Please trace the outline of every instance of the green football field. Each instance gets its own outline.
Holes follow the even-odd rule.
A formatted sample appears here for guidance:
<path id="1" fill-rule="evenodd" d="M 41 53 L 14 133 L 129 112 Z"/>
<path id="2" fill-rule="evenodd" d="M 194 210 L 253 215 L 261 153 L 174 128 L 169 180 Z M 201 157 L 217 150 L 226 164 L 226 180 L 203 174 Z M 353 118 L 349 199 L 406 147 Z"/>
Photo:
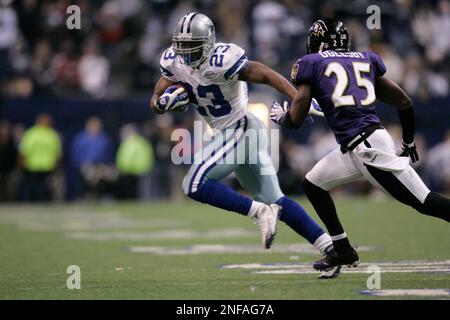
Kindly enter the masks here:
<path id="1" fill-rule="evenodd" d="M 312 270 L 311 263 L 319 258 L 313 247 L 282 223 L 272 250 L 262 250 L 258 229 L 248 218 L 189 201 L 182 203 L 110 203 L 43 206 L 0 206 L 0 299 L 9 299 L 406 299 L 450 299 L 450 229 L 449 224 L 437 219 L 423 216 L 409 208 L 390 200 L 368 200 L 364 198 L 337 199 L 341 219 L 352 242 L 359 247 L 361 263 L 358 268 L 345 268 L 338 279 L 318 280 L 318 274 Z M 73 264 L 80 268 L 80 289 L 67 289 L 68 269 Z M 380 291 L 366 286 L 373 283 L 376 275 L 380 275 Z M 317 218 L 306 199 L 299 198 L 300 202 Z M 416 291 L 408 289 L 429 289 Z"/>

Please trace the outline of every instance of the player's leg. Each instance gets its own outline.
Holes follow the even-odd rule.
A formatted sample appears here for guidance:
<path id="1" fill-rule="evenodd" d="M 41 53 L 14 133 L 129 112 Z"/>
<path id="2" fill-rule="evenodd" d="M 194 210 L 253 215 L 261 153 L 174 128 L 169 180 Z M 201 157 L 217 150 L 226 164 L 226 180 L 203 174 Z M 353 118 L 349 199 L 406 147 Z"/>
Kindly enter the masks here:
<path id="1" fill-rule="evenodd" d="M 373 160 L 373 163 L 360 163 L 361 171 L 370 182 L 399 201 L 414 208 L 418 211 L 424 214 L 440 218 L 450 223 L 450 200 L 430 191 L 412 167 L 406 164 L 399 168 L 396 162 L 405 161 L 405 158 L 400 158 L 395 155 L 395 148 L 392 140 L 386 130 L 378 130 L 368 138 L 363 148 L 377 149 L 377 158 Z"/>
<path id="2" fill-rule="evenodd" d="M 450 200 L 435 193 L 430 191 L 423 182 L 412 167 L 408 167 L 400 172 L 393 172 L 385 171 L 369 165 L 366 165 L 367 171 L 392 197 L 401 202 L 412 207 L 423 214 L 440 218 L 450 223 Z"/>
<path id="3" fill-rule="evenodd" d="M 246 125 L 243 119 L 237 123 L 231 134 L 222 136 L 223 139 L 215 139 L 201 150 L 194 156 L 194 162 L 183 181 L 183 189 L 185 194 L 195 200 L 212 205 L 216 207 L 246 215 L 249 211 L 252 204 L 252 200 L 232 190 L 232 189 L 218 181 L 230 174 L 235 168 L 236 164 L 223 164 L 224 160 L 228 154 L 232 153 L 236 146 L 244 136 Z M 214 173 L 215 179 L 209 177 Z"/>
<path id="4" fill-rule="evenodd" d="M 268 204 L 275 203 L 281 206 L 280 220 L 284 222 L 296 232 L 318 248 L 322 252 L 331 244 L 331 240 L 329 236 L 307 213 L 298 203 L 285 196 L 280 189 L 277 175 L 268 151 L 267 131 L 264 125 L 260 120 L 253 116 L 249 115 L 249 120 L 253 128 L 258 130 L 258 135 L 249 137 L 248 150 L 246 150 L 249 154 L 247 158 L 247 163 L 238 167 L 235 172 L 238 179 L 243 188 L 251 192 L 255 199 Z"/>
<path id="5" fill-rule="evenodd" d="M 334 203 L 329 193 L 330 190 L 338 186 L 355 180 L 361 177 L 362 175 L 353 163 L 348 154 L 342 154 L 340 150 L 336 149 L 320 160 L 306 176 L 303 185 L 305 193 L 321 219 L 327 227 L 333 241 L 333 250 L 327 252 L 324 258 L 312 264 L 316 270 L 328 270 L 336 266 L 343 265 L 348 265 L 357 266 L 359 259 L 357 252 L 351 245 L 338 217 Z"/>
<path id="6" fill-rule="evenodd" d="M 252 166 L 241 166 L 235 170 L 238 179 L 242 187 L 252 193 L 254 199 L 267 204 L 274 203 L 280 205 L 281 211 L 279 219 L 285 223 L 298 234 L 307 240 L 317 248 L 320 252 L 324 252 L 326 248 L 332 244 L 331 238 L 308 214 L 298 203 L 287 197 L 280 191 L 278 180 L 276 175 L 262 175 L 258 174 L 258 169 Z"/>
<path id="7" fill-rule="evenodd" d="M 340 185 L 351 182 L 363 176 L 353 163 L 348 154 L 342 154 L 339 149 L 335 149 L 316 164 L 306 175 L 303 183 L 303 187 L 306 195 L 329 232 L 335 249 L 340 252 L 348 252 L 351 246 L 337 214 L 335 205 L 330 195 L 329 191 Z"/>
<path id="8" fill-rule="evenodd" d="M 263 203 L 253 200 L 235 191 L 219 181 L 227 176 L 237 168 L 239 164 L 236 158 L 236 149 L 243 140 L 248 124 L 247 118 L 243 118 L 235 126 L 232 131 L 225 131 L 232 134 L 226 134 L 223 139 L 216 139 L 208 145 L 195 156 L 196 162 L 190 169 L 183 181 L 183 189 L 186 195 L 195 200 L 204 203 L 223 209 L 236 212 L 242 215 L 248 215 L 256 221 L 260 227 L 263 239 L 263 243 L 265 247 L 270 247 L 272 241 L 276 230 L 276 222 L 278 214 L 278 209 L 268 206 Z"/>
<path id="9" fill-rule="evenodd" d="M 382 157 L 378 157 L 373 164 L 366 163 L 361 170 L 370 182 L 399 201 L 414 208 L 424 214 L 440 218 L 448 222 L 450 221 L 450 199 L 444 197 L 429 190 L 412 167 L 408 164 L 410 159 L 403 157 L 397 157 L 395 154 L 395 147 L 391 137 L 386 130 L 378 130 L 368 138 L 364 147 L 375 149 L 382 154 Z M 403 162 L 403 166 L 396 165 Z"/>

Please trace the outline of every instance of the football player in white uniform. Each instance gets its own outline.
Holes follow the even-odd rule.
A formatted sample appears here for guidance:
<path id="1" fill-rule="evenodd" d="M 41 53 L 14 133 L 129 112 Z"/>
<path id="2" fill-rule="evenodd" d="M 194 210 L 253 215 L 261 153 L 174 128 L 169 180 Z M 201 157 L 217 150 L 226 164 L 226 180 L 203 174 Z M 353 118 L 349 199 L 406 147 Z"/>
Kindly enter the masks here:
<path id="1" fill-rule="evenodd" d="M 186 195 L 195 200 L 220 208 L 249 216 L 260 228 L 263 246 L 269 249 L 276 233 L 277 218 L 283 221 L 317 248 L 323 253 L 332 248 L 331 238 L 306 212 L 300 205 L 285 196 L 280 189 L 275 169 L 268 152 L 267 134 L 257 136 L 257 144 L 252 141 L 246 146 L 245 138 L 248 132 L 266 130 L 264 123 L 247 111 L 248 94 L 246 81 L 269 85 L 292 99 L 296 93 L 295 88 L 283 76 L 264 65 L 255 61 L 249 61 L 243 49 L 233 43 L 215 43 L 215 27 L 211 20 L 205 15 L 193 12 L 186 15 L 180 20 L 173 33 L 172 46 L 163 52 L 160 62 L 162 75 L 155 87 L 150 104 L 152 109 L 159 114 L 169 111 L 182 110 L 191 102 L 217 134 L 226 137 L 222 139 L 215 139 L 194 156 L 194 162 L 183 182 L 183 188 Z M 219 181 L 227 176 L 234 172 L 242 187 L 252 194 L 253 200 L 233 190 Z M 331 270 L 330 276 L 336 275 L 339 271 L 339 267 Z M 240 149 L 245 151 L 235 157 L 234 152 Z M 256 159 L 253 163 L 250 158 Z"/>

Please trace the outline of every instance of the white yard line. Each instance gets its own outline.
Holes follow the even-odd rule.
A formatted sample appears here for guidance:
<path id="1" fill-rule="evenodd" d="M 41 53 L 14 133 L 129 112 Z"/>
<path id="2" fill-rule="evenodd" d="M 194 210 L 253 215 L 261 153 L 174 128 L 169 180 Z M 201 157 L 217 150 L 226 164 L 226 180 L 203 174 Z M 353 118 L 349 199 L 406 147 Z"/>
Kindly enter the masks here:
<path id="1" fill-rule="evenodd" d="M 359 292 L 362 294 L 367 295 L 384 297 L 401 296 L 429 297 L 450 296 L 450 289 L 385 289 L 381 290 L 364 290 Z"/>
<path id="2" fill-rule="evenodd" d="M 379 267 L 381 273 L 450 273 L 450 260 L 435 261 L 424 260 L 420 261 L 393 261 L 377 262 L 377 261 L 362 263 L 356 268 L 348 268 L 344 266 L 341 272 L 344 273 L 367 273 L 368 267 L 375 265 Z M 224 269 L 234 269 L 249 270 L 255 274 L 317 274 L 317 271 L 313 269 L 310 263 L 274 263 L 270 264 L 252 263 L 247 264 L 234 264 L 220 266 Z"/>
<path id="3" fill-rule="evenodd" d="M 276 244 L 269 250 L 264 249 L 259 245 L 225 245 L 219 244 L 215 245 L 209 244 L 202 244 L 200 245 L 194 245 L 182 247 L 147 246 L 134 246 L 129 248 L 130 251 L 136 253 L 142 253 L 164 255 L 184 255 L 207 254 L 221 254 L 225 253 L 230 254 L 257 253 L 285 253 L 308 254 L 318 254 L 317 250 L 311 244 Z M 371 251 L 372 247 L 362 246 L 357 249 L 361 252 Z"/>

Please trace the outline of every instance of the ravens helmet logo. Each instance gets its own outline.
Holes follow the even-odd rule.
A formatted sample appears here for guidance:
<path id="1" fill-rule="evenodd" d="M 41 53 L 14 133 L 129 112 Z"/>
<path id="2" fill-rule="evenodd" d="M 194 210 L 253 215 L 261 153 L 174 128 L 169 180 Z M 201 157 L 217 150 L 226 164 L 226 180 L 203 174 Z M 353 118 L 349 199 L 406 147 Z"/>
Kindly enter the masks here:
<path id="1" fill-rule="evenodd" d="M 325 35 L 325 31 L 323 27 L 319 22 L 321 22 L 321 20 L 319 20 L 312 25 L 311 30 L 310 30 L 312 35 L 315 36 L 319 37 L 319 36 L 323 37 Z"/>

